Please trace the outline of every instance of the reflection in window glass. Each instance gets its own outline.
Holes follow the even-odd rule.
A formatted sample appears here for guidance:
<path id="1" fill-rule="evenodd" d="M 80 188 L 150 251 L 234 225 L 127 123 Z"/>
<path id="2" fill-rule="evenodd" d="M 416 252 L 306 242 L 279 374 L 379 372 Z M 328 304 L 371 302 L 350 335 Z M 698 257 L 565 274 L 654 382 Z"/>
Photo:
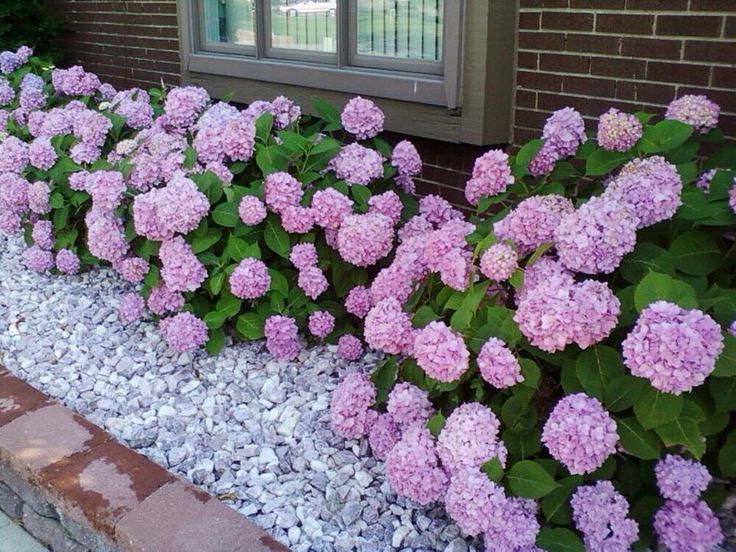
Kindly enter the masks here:
<path id="1" fill-rule="evenodd" d="M 442 60 L 443 19 L 444 0 L 357 0 L 357 54 L 363 55 L 438 62 Z"/>
<path id="2" fill-rule="evenodd" d="M 271 0 L 271 21 L 272 47 L 277 48 L 296 49 L 331 53 L 336 51 L 336 22 L 337 0 Z"/>
<path id="3" fill-rule="evenodd" d="M 203 0 L 203 11 L 205 30 L 205 39 L 207 43 L 228 43 L 238 45 L 255 45 L 254 0 Z"/>

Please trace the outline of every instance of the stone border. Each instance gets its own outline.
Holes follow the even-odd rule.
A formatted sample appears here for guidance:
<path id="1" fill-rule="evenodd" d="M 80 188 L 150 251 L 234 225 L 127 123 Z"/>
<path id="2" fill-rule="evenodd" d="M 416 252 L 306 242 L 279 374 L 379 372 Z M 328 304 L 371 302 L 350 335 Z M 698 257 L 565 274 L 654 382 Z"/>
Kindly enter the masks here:
<path id="1" fill-rule="evenodd" d="M 21 520 L 26 530 L 55 552 L 278 552 L 289 550 L 259 528 L 212 496 L 115 441 L 109 434 L 47 397 L 0 366 L 0 508 L 10 517 Z"/>

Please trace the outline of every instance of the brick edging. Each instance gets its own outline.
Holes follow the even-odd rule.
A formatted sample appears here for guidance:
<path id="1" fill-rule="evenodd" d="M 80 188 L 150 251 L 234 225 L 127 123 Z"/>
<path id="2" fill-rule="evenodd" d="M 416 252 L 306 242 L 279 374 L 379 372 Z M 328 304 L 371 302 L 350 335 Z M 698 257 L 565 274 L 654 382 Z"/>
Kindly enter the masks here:
<path id="1" fill-rule="evenodd" d="M 21 519 L 27 531 L 55 552 L 229 552 L 256 552 L 289 551 L 263 530 L 207 493 L 176 476 L 114 440 L 112 436 L 25 383 L 0 366 L 0 509 L 13 518 Z"/>

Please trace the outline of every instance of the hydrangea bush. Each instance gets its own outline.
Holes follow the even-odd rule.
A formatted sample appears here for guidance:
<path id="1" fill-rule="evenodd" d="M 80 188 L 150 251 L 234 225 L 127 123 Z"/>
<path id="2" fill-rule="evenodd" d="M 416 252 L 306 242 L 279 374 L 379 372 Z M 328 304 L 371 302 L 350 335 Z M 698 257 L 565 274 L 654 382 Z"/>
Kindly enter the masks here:
<path id="1" fill-rule="evenodd" d="M 589 129 L 578 112 L 568 107 L 550 115 L 541 135 L 510 157 L 496 150 L 478 158 L 465 194 L 475 213 L 467 217 L 432 195 L 420 200 L 419 213 L 403 224 L 385 282 L 379 273 L 369 288 L 382 290 L 352 307 L 364 316 L 365 343 L 387 355 L 371 376 L 372 388 L 363 380 L 360 403 L 347 393 L 356 385 L 348 378 L 334 391 L 332 409 L 348 417 L 333 421 L 334 431 L 347 438 L 367 436 L 377 458 L 384 460 L 389 483 L 395 492 L 421 504 L 440 502 L 466 535 L 484 537 L 487 550 L 565 550 L 626 551 L 660 543 L 672 550 L 709 550 L 725 538 L 714 514 L 726 495 L 725 479 L 736 475 L 736 432 L 731 424 L 736 398 L 736 276 L 736 148 L 727 145 L 717 125 L 719 107 L 703 96 L 686 96 L 670 104 L 663 119 L 644 113 L 627 114 L 611 108 Z"/>

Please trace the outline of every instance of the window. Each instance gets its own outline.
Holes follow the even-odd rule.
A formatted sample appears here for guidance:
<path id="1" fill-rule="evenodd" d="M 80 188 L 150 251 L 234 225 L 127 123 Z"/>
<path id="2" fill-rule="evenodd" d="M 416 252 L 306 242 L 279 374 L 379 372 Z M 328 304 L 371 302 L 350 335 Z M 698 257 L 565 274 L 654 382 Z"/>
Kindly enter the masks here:
<path id="1" fill-rule="evenodd" d="M 220 54 L 241 63 L 240 74 L 257 78 L 267 70 L 272 81 L 317 86 L 345 92 L 370 94 L 456 108 L 459 73 L 460 25 L 463 0 L 306 0 L 192 0 L 190 14 L 195 32 L 192 40 L 193 54 L 205 62 L 206 54 Z M 196 57 L 194 66 L 200 66 Z"/>
<path id="2" fill-rule="evenodd" d="M 515 54 L 520 0 L 178 0 L 182 83 L 204 85 L 214 97 L 229 95 L 237 102 L 247 102 L 286 94 L 309 112 L 315 96 L 339 106 L 358 93 L 376 101 L 386 114 L 386 130 L 435 139 L 476 144 L 499 144 L 509 141 L 513 111 Z"/>

